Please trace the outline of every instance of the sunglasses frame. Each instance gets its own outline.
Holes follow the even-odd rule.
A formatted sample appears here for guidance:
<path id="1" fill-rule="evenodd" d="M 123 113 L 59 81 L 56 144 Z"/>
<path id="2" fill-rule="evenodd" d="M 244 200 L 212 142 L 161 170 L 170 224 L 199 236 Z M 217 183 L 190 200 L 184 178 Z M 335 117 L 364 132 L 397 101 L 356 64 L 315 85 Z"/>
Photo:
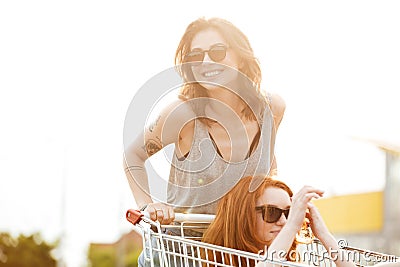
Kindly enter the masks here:
<path id="1" fill-rule="evenodd" d="M 283 213 L 286 219 L 289 217 L 290 208 L 286 209 L 281 209 L 277 207 L 269 205 L 263 205 L 261 206 L 256 206 L 256 211 L 261 211 L 262 213 L 262 218 L 265 222 L 270 223 L 276 223 L 281 217 Z M 279 216 L 276 218 L 268 220 L 266 213 L 268 209 L 278 210 L 279 212 Z"/>
<path id="2" fill-rule="evenodd" d="M 202 50 L 202 49 L 192 51 L 185 55 L 184 60 L 185 63 L 190 63 L 193 65 L 198 65 L 202 63 L 204 61 L 205 53 L 207 53 L 210 59 L 215 62 L 220 62 L 226 58 L 227 50 L 230 48 L 224 44 L 220 43 L 211 46 L 210 49 L 206 50 Z M 212 53 L 216 51 L 219 52 L 223 51 L 224 53 L 223 57 L 220 59 L 214 57 L 218 57 Z M 201 59 L 197 60 L 188 60 L 188 58 L 193 57 L 200 56 L 201 54 Z"/>

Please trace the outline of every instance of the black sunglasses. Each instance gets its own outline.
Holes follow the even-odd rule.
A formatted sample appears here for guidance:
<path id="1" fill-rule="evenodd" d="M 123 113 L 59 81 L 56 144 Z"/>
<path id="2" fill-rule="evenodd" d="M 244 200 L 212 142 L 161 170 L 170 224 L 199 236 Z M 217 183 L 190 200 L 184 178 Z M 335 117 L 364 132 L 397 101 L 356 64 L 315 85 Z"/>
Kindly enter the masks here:
<path id="1" fill-rule="evenodd" d="M 256 209 L 256 211 L 261 211 L 262 213 L 262 217 L 264 221 L 270 223 L 274 223 L 278 221 L 283 213 L 287 219 L 289 214 L 290 208 L 286 209 L 281 209 L 274 206 L 266 205 L 262 205 L 264 206 L 258 206 L 254 209 Z"/>
<path id="2" fill-rule="evenodd" d="M 221 44 L 217 44 L 212 46 L 209 50 L 205 50 L 197 49 L 192 51 L 185 56 L 184 61 L 186 63 L 191 63 L 194 65 L 198 65 L 202 63 L 204 59 L 205 53 L 207 52 L 211 60 L 215 62 L 219 62 L 223 60 L 226 56 L 226 52 L 228 48 L 225 45 Z"/>

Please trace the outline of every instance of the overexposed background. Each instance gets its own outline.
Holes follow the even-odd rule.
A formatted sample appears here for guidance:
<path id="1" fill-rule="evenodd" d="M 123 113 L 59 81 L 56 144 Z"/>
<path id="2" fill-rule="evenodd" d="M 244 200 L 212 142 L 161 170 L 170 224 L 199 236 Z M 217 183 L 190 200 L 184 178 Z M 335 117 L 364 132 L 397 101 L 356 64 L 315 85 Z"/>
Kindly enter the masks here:
<path id="1" fill-rule="evenodd" d="M 192 1 L 40 1 L 0 1 L 0 231 L 9 231 L 15 234 L 41 231 L 49 241 L 63 236 L 62 257 L 69 266 L 84 266 L 88 242 L 113 242 L 123 233 L 131 229 L 124 217 L 126 209 L 136 206 L 122 168 L 122 139 L 125 114 L 136 91 L 149 79 L 164 69 L 172 67 L 175 49 L 187 25 L 200 16 L 217 16 L 230 20 L 247 35 L 262 66 L 264 89 L 281 95 L 287 103 L 286 113 L 278 134 L 276 148 L 280 176 L 296 190 L 305 183 L 323 188 L 330 195 L 382 190 L 384 183 L 384 154 L 372 144 L 359 139 L 373 139 L 400 145 L 399 103 L 400 77 L 400 1 L 379 1 L 241 1 Z"/>

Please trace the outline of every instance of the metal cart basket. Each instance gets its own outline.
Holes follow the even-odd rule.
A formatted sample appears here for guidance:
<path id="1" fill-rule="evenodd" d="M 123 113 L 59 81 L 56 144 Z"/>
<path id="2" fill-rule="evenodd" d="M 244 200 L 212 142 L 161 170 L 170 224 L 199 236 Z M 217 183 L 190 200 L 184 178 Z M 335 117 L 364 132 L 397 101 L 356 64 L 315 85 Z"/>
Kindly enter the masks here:
<path id="1" fill-rule="evenodd" d="M 200 238 L 185 236 L 186 229 L 192 229 L 201 228 L 210 223 L 214 217 L 213 215 L 198 214 L 175 214 L 175 225 L 171 225 L 165 226 L 151 220 L 146 215 L 139 211 L 131 209 L 126 212 L 126 219 L 133 224 L 134 230 L 142 235 L 144 259 L 147 266 L 152 266 L 173 267 L 178 266 L 199 267 L 208 266 L 222 267 L 229 266 L 254 266 L 258 263 L 265 263 L 265 266 L 282 266 L 297 267 L 320 266 L 335 266 L 335 265 L 320 242 L 316 240 L 311 244 L 298 246 L 298 262 L 287 261 L 276 258 L 271 259 L 266 257 L 262 250 L 258 254 L 210 244 L 202 242 Z M 347 255 L 349 259 L 359 266 L 371 266 L 380 262 L 400 262 L 398 257 L 348 246 L 344 240 L 340 240 L 339 245 Z M 174 228 L 175 233 L 180 232 L 180 236 L 168 234 L 168 228 Z"/>

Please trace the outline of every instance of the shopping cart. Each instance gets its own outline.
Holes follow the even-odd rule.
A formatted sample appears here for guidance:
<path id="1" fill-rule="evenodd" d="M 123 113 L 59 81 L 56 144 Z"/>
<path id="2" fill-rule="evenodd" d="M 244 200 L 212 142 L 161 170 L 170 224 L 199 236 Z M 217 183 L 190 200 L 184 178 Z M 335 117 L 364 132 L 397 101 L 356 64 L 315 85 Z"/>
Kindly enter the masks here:
<path id="1" fill-rule="evenodd" d="M 325 249 L 320 242 L 316 238 L 312 244 L 303 244 L 298 246 L 298 251 L 296 254 L 297 262 L 283 260 L 276 257 L 272 258 L 266 257 L 264 251 L 257 253 L 252 253 L 248 252 L 201 242 L 201 238 L 188 236 L 186 234 L 188 229 L 193 229 L 198 230 L 206 227 L 214 219 L 214 215 L 198 214 L 185 214 L 175 213 L 175 225 L 161 225 L 157 222 L 153 222 L 146 214 L 136 210 L 131 209 L 126 212 L 126 219 L 133 224 L 134 230 L 141 234 L 143 241 L 143 250 L 146 266 L 158 266 L 167 267 L 182 266 L 199 267 L 208 266 L 222 267 L 231 266 L 254 266 L 258 263 L 264 263 L 268 266 L 283 266 L 296 267 L 325 266 L 329 267 L 335 265 Z M 359 266 L 371 266 L 380 262 L 400 262 L 398 257 L 348 246 L 345 241 L 340 240 L 339 245 L 347 255 L 349 259 Z M 174 232 L 178 231 L 181 235 L 171 235 L 167 232 L 172 228 Z"/>
<path id="2" fill-rule="evenodd" d="M 302 262 L 309 265 L 318 266 L 335 266 L 332 260 L 332 257 L 338 257 L 340 256 L 349 261 L 351 261 L 357 266 L 373 266 L 379 263 L 399 263 L 395 266 L 400 266 L 400 258 L 396 256 L 382 253 L 360 248 L 349 246 L 346 240 L 342 239 L 338 240 L 338 245 L 341 250 L 337 253 L 328 254 L 325 248 L 322 244 L 318 239 L 314 239 L 311 244 L 301 244 L 297 246 L 299 250 L 304 249 L 300 253 Z"/>

